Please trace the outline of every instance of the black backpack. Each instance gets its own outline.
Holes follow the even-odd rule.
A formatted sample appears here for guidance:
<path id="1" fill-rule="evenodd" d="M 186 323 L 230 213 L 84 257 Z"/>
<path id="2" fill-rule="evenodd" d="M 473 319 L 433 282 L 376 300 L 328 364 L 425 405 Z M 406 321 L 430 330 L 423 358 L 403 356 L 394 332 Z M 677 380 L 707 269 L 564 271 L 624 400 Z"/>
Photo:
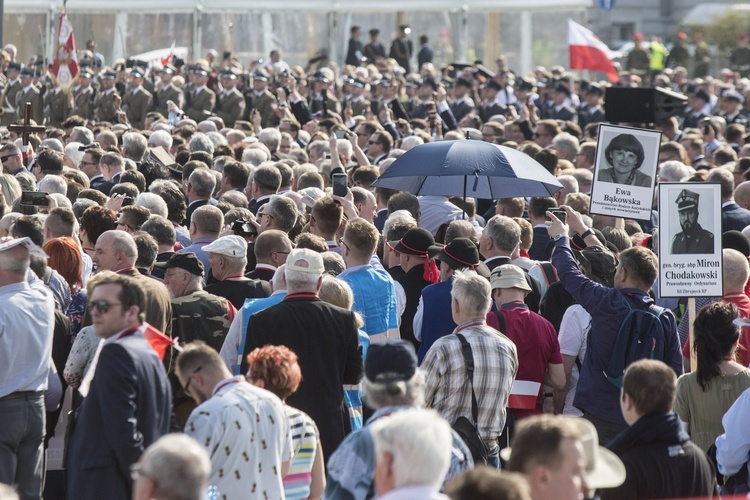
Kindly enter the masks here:
<path id="1" fill-rule="evenodd" d="M 621 323 L 610 359 L 607 364 L 602 363 L 604 376 L 610 383 L 619 389 L 622 387 L 622 381 L 625 370 L 631 363 L 640 359 L 663 359 L 665 344 L 665 336 L 664 327 L 660 319 L 665 309 L 651 303 L 647 308 L 633 307 L 627 299 L 623 298 L 628 306 L 629 311 Z M 587 344 L 590 348 L 591 339 L 595 332 L 589 332 Z M 587 349 L 587 355 L 596 355 L 593 349 Z"/>

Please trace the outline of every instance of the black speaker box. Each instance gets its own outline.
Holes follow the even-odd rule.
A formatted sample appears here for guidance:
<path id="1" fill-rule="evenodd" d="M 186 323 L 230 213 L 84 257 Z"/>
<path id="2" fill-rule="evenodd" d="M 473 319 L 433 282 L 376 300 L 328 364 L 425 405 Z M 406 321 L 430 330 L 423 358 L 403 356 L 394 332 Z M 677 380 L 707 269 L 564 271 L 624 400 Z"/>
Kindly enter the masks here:
<path id="1" fill-rule="evenodd" d="M 655 123 L 668 117 L 684 113 L 687 100 L 687 96 L 664 89 L 651 87 L 643 88 L 618 87 L 611 87 L 606 89 L 604 108 L 607 122 L 616 123 Z"/>

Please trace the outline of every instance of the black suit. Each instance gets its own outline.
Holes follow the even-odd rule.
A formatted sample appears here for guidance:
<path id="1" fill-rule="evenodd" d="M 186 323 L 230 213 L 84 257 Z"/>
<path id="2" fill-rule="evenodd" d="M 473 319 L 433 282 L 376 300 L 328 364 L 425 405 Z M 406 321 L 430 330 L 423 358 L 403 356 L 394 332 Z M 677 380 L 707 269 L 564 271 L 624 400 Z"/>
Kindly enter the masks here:
<path id="1" fill-rule="evenodd" d="M 534 260 L 542 261 L 546 261 L 550 259 L 554 244 L 548 234 L 546 227 L 535 227 L 533 230 L 533 237 L 532 244 L 529 250 L 529 257 Z"/>
<path id="2" fill-rule="evenodd" d="M 272 280 L 275 273 L 272 269 L 260 268 L 258 269 L 254 269 L 246 274 L 245 276 L 251 279 L 264 281 L 269 282 Z"/>
<path id="3" fill-rule="evenodd" d="M 541 298 L 541 285 L 538 279 L 530 275 L 526 269 L 524 269 L 526 280 L 532 290 L 527 295 L 524 301 L 531 311 L 538 312 Z M 490 272 L 501 265 L 512 264 L 510 257 L 497 257 L 485 262 L 490 270 Z"/>
<path id="4" fill-rule="evenodd" d="M 342 384 L 358 384 L 363 376 L 362 348 L 359 343 L 355 315 L 350 311 L 322 301 L 311 294 L 293 294 L 287 296 L 281 303 L 251 315 L 241 369 L 242 373 L 247 373 L 246 355 L 254 349 L 266 345 L 283 345 L 297 353 L 302 374 L 302 381 L 297 392 L 287 399 L 288 404 L 305 412 L 314 420 L 319 429 L 324 456 L 329 457 L 352 429 L 344 399 Z"/>
<path id="5" fill-rule="evenodd" d="M 722 232 L 733 230 L 741 231 L 750 224 L 750 211 L 741 207 L 736 202 L 731 202 L 731 204 L 722 207 Z"/>
<path id="6" fill-rule="evenodd" d="M 364 47 L 362 41 L 349 38 L 348 49 L 346 58 L 345 63 L 347 65 L 355 66 L 355 67 L 360 65 L 360 60 L 364 55 Z"/>
<path id="7" fill-rule="evenodd" d="M 707 115 L 701 112 L 696 113 L 694 112 L 690 112 L 685 115 L 683 123 L 681 128 L 698 128 L 700 123 Z"/>
<path id="8" fill-rule="evenodd" d="M 67 495 L 70 500 L 90 499 L 127 500 L 131 498 L 132 482 L 129 467 L 139 459 L 145 448 L 170 430 L 172 393 L 165 370 L 158 356 L 141 333 L 131 332 L 115 342 L 104 346 L 101 351 L 88 395 L 84 399 L 70 437 L 67 453 Z"/>
<path id="9" fill-rule="evenodd" d="M 422 290 L 431 283 L 423 278 L 424 270 L 424 265 L 417 265 L 395 280 L 403 286 L 406 297 L 406 302 L 404 311 L 401 317 L 400 332 L 401 338 L 412 343 L 418 352 L 420 343 L 414 336 L 413 320 L 417 310 Z"/>
<path id="10" fill-rule="evenodd" d="M 459 122 L 467 115 L 471 113 L 475 110 L 475 106 L 473 102 L 470 98 L 467 97 L 460 101 L 455 101 L 450 104 L 449 107 L 452 112 L 454 116 L 456 121 Z"/>
<path id="11" fill-rule="evenodd" d="M 189 228 L 190 223 L 192 215 L 197 208 L 204 206 L 208 204 L 208 200 L 196 200 L 187 207 L 185 220 L 182 224 Z"/>
<path id="12" fill-rule="evenodd" d="M 418 61 L 418 66 L 417 70 L 421 69 L 422 65 L 426 63 L 433 63 L 433 51 L 428 45 L 423 45 L 418 53 L 417 57 Z"/>
<path id="13" fill-rule="evenodd" d="M 556 109 L 553 105 L 543 110 L 543 118 L 548 119 L 577 122 L 578 116 L 575 110 L 569 106 L 563 105 L 560 109 Z"/>
<path id="14" fill-rule="evenodd" d="M 487 105 L 483 105 L 478 108 L 478 112 L 479 116 L 483 123 L 488 122 L 491 117 L 497 115 L 506 115 L 508 108 L 496 102 L 493 102 Z"/>

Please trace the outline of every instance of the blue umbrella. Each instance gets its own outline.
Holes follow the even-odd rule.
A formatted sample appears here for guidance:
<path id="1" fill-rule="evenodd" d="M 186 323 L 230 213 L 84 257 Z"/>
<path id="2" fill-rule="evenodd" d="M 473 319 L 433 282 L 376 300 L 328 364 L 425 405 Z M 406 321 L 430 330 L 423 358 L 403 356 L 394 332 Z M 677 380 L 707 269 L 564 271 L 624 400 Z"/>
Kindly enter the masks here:
<path id="1" fill-rule="evenodd" d="M 524 153 L 507 147 L 474 140 L 435 141 L 417 146 L 405 153 L 386 169 L 372 186 L 395 189 L 421 195 L 461 196 L 465 198 L 494 199 L 527 196 L 549 196 L 563 187 L 558 180 L 535 160 Z"/>

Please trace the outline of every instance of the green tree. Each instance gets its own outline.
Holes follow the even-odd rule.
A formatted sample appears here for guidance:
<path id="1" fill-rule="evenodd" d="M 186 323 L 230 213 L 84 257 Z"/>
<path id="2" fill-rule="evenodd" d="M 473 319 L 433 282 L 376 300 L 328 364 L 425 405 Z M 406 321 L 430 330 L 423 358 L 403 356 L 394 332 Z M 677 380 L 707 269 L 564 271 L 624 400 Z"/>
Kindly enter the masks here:
<path id="1" fill-rule="evenodd" d="M 742 32 L 747 32 L 750 25 L 750 10 L 746 10 L 728 9 L 726 13 L 712 18 L 703 28 L 706 40 L 709 44 L 718 46 L 720 50 L 728 50 L 737 46 L 738 37 Z"/>

